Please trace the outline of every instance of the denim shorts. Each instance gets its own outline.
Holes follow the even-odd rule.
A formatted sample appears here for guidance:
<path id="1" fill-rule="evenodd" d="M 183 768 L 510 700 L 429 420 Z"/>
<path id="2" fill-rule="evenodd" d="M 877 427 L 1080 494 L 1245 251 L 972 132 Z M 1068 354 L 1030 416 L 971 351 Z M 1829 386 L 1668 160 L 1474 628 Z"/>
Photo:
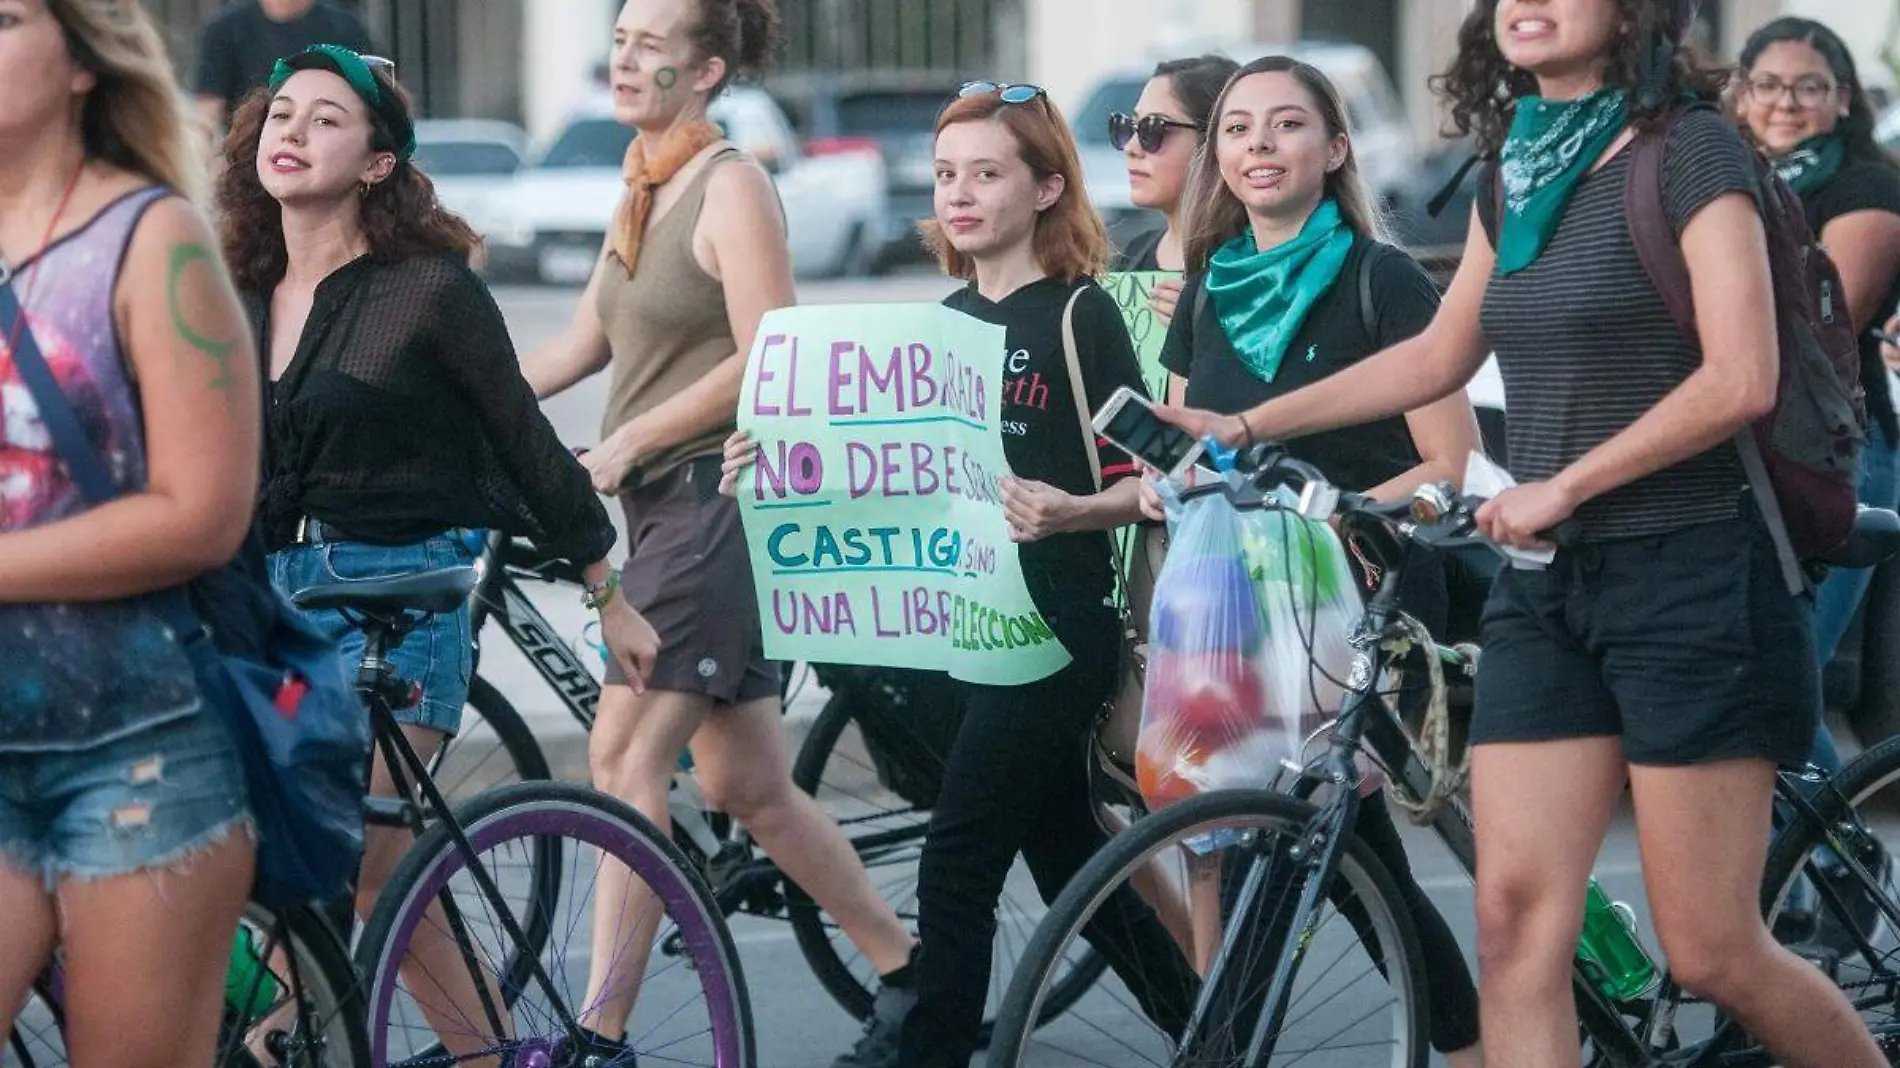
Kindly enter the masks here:
<path id="1" fill-rule="evenodd" d="M 192 853 L 208 848 L 249 823 L 243 769 L 231 739 L 214 713 L 200 710 L 80 751 L 0 753 L 0 865 L 42 877 L 50 894 L 63 878 L 91 880 L 156 868 L 186 866 Z"/>
<path id="2" fill-rule="evenodd" d="M 464 606 L 452 612 L 440 613 L 407 634 L 400 645 L 386 655 L 400 678 L 422 685 L 421 704 L 394 714 L 399 722 L 453 734 L 458 731 L 469 688 L 473 657 L 469 610 Z M 332 541 L 295 545 L 270 555 L 272 583 L 287 596 L 307 587 L 349 579 L 368 579 L 444 569 L 469 564 L 473 558 L 467 544 L 449 533 L 408 545 L 385 546 L 353 541 Z M 344 662 L 353 674 L 365 651 L 364 633 L 332 609 L 305 613 L 321 631 L 338 643 Z"/>

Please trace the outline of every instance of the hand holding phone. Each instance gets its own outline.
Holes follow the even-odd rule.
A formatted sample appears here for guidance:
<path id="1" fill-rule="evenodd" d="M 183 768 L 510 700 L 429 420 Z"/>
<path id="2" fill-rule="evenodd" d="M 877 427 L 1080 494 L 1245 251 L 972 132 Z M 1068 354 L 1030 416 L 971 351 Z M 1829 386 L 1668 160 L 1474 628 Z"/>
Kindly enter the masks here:
<path id="1" fill-rule="evenodd" d="M 1179 477 L 1203 454 L 1204 444 L 1182 429 L 1162 421 L 1154 415 L 1151 402 L 1130 388 L 1121 386 L 1097 414 L 1093 422 L 1096 432 L 1137 459 L 1171 477 Z"/>

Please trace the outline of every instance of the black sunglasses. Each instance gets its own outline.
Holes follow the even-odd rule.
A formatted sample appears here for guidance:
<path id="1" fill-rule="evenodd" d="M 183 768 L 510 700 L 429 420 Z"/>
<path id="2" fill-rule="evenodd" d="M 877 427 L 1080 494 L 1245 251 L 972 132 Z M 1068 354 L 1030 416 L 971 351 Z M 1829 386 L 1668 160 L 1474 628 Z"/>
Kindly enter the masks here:
<path id="1" fill-rule="evenodd" d="M 1176 121 L 1159 114 L 1151 114 L 1138 119 L 1127 113 L 1115 112 L 1108 117 L 1108 134 L 1110 142 L 1117 151 L 1125 150 L 1130 141 L 1138 139 L 1144 152 L 1155 153 L 1161 151 L 1171 129 L 1198 130 L 1202 129 L 1198 124 Z"/>
<path id="2" fill-rule="evenodd" d="M 978 80 L 964 83 L 958 90 L 957 97 L 962 98 L 996 93 L 1005 104 L 1025 104 L 1041 98 L 1046 99 L 1046 90 L 1039 86 L 1028 84 L 1002 84 Z"/>

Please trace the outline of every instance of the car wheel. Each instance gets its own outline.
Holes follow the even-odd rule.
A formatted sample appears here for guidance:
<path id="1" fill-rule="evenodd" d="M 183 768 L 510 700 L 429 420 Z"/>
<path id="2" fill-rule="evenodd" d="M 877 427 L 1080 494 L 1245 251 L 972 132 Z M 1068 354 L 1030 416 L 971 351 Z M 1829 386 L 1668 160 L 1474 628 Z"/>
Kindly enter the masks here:
<path id="1" fill-rule="evenodd" d="M 1862 628 L 1859 659 L 1861 671 L 1859 693 L 1850 718 L 1856 734 L 1864 747 L 1871 747 L 1888 738 L 1900 734 L 1900 564 L 1890 562 L 1878 568 L 1862 606 Z"/>

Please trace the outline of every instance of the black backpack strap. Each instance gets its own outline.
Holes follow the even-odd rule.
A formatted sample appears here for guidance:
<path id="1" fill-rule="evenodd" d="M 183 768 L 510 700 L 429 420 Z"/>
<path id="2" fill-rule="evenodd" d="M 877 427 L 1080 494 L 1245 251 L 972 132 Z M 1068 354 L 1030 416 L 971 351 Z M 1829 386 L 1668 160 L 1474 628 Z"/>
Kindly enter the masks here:
<path id="1" fill-rule="evenodd" d="M 1363 331 L 1375 352 L 1380 346 L 1378 319 L 1374 305 L 1374 295 L 1373 278 L 1378 261 L 1383 258 L 1389 247 L 1385 243 L 1374 240 L 1368 246 L 1361 257 L 1358 273 L 1358 295 L 1360 306 L 1360 319 Z"/>
<path id="2" fill-rule="evenodd" d="M 1499 164 L 1495 161 L 1486 161 L 1480 169 L 1474 200 L 1479 221 L 1492 247 L 1496 250 L 1503 211 L 1503 194 Z"/>

